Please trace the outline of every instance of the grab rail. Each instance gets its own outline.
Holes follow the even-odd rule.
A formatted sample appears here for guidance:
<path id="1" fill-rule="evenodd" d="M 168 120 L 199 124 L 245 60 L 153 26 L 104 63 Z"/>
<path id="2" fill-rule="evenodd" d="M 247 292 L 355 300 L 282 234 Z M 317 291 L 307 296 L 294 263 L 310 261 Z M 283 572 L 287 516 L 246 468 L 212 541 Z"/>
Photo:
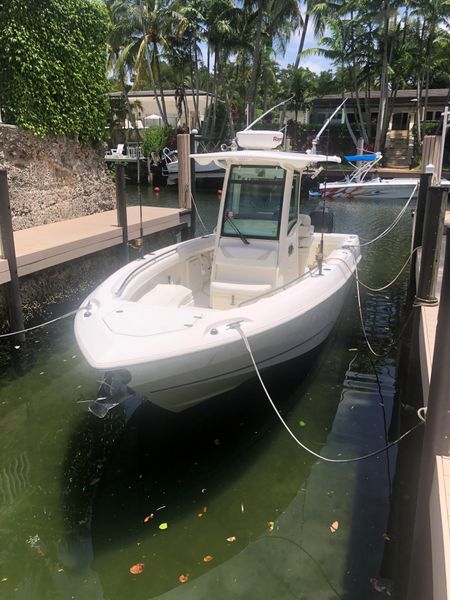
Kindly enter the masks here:
<path id="1" fill-rule="evenodd" d="M 172 253 L 177 253 L 179 248 L 173 248 L 153 257 L 152 259 L 140 265 L 130 273 L 126 277 L 120 286 L 115 292 L 115 297 L 120 297 L 128 284 L 139 272 L 152 265 L 156 263 L 158 259 L 162 258 Z"/>

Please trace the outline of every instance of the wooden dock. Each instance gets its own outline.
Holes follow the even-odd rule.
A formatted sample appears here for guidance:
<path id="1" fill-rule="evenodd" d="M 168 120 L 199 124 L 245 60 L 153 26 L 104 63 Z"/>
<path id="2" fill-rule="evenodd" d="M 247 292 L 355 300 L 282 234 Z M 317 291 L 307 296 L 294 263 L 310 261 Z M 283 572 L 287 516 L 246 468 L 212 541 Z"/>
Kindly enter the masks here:
<path id="1" fill-rule="evenodd" d="M 14 239 L 17 261 L 17 268 L 19 277 L 40 271 L 47 268 L 121 244 L 123 240 L 122 228 L 117 225 L 117 210 L 110 210 L 105 212 L 35 227 L 14 232 Z M 142 210 L 143 235 L 145 236 L 190 223 L 190 213 L 183 209 L 144 206 Z M 140 237 L 140 207 L 127 207 L 128 239 L 132 240 Z M 11 279 L 7 260 L 0 258 L 0 284 L 8 283 Z"/>
<path id="2" fill-rule="evenodd" d="M 436 460 L 429 502 L 429 516 L 432 557 L 433 600 L 450 600 L 450 456 L 436 456 Z M 420 306 L 419 349 L 424 405 L 428 406 L 428 402 L 438 322 L 439 306 Z M 442 282 L 446 240 L 444 235 L 441 249 L 436 288 L 436 296 L 439 301 Z M 446 212 L 445 223 L 450 226 L 450 212 Z"/>

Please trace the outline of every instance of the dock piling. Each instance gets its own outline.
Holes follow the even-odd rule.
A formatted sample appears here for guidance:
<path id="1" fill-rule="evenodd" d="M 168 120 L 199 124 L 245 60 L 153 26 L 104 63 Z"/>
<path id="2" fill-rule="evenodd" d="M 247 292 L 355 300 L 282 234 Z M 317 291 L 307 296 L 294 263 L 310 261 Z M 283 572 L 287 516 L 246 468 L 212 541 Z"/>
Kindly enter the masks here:
<path id="1" fill-rule="evenodd" d="M 126 263 L 129 259 L 128 236 L 127 209 L 125 195 L 125 165 L 121 163 L 117 162 L 115 166 L 116 202 L 117 216 L 118 226 L 122 228 L 123 245 L 122 243 L 123 251 L 123 257 Z"/>
<path id="2" fill-rule="evenodd" d="M 190 232 L 191 238 L 195 238 L 196 230 L 196 206 L 195 202 L 196 186 L 195 161 L 192 157 L 190 160 L 191 184 L 191 194 L 194 199 L 194 202 L 191 198 L 191 219 Z M 195 145 L 195 137 L 198 133 L 197 129 L 192 129 L 190 136 L 190 154 L 195 153 L 196 150 Z"/>
<path id="3" fill-rule="evenodd" d="M 10 323 L 10 327 L 12 331 L 20 331 L 24 329 L 24 323 L 23 312 L 17 268 L 17 263 L 14 240 L 7 176 L 6 170 L 0 170 L 0 255 L 7 259 L 8 263 L 11 280 L 5 286 L 8 311 Z M 12 338 L 12 342 L 21 342 L 25 341 L 25 334 L 21 333 Z"/>
<path id="4" fill-rule="evenodd" d="M 450 414 L 448 404 L 448 397 L 450 386 L 450 370 L 448 366 L 448 358 L 450 354 L 450 226 L 445 227 L 445 255 L 434 351 L 424 437 L 419 475 L 419 488 L 416 509 L 416 513 L 410 570 L 408 599 L 415 600 L 422 600 L 426 598 L 431 598 L 432 582 L 431 571 L 430 496 L 436 461 L 436 456 L 450 456 L 450 444 L 448 436 L 450 429 Z"/>
<path id="5" fill-rule="evenodd" d="M 191 208 L 191 175 L 189 155 L 190 153 L 190 134 L 178 134 L 177 137 L 178 165 L 178 191 L 179 207 L 190 210 Z"/>
<path id="6" fill-rule="evenodd" d="M 438 302 L 435 296 L 435 291 L 441 244 L 448 193 L 447 189 L 436 186 L 431 186 L 428 190 L 424 215 L 423 230 L 422 249 L 419 276 L 415 301 L 417 303 L 429 305 L 436 305 Z"/>
<path id="7" fill-rule="evenodd" d="M 420 179 L 417 204 L 414 216 L 414 226 L 411 250 L 414 251 L 422 245 L 424 219 L 428 190 L 431 184 L 433 175 L 433 171 L 429 171 L 421 174 Z M 410 271 L 408 287 L 408 297 L 410 301 L 415 296 L 417 287 L 416 286 L 416 275 L 417 253 L 414 252 L 411 258 Z"/>

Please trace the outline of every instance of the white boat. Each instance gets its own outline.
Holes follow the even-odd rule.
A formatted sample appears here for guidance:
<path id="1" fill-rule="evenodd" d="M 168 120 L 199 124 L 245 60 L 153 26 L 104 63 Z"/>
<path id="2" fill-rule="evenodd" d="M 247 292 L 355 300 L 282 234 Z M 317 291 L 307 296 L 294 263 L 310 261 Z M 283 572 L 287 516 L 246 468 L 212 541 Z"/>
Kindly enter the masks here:
<path id="1" fill-rule="evenodd" d="M 126 388 L 141 394 L 157 405 L 174 412 L 181 411 L 237 386 L 255 374 L 242 334 L 248 342 L 260 370 L 306 354 L 327 339 L 339 315 L 360 256 L 358 236 L 330 233 L 314 233 L 309 216 L 299 212 L 301 175 L 308 165 L 324 160 L 341 161 L 336 157 L 269 150 L 253 150 L 248 132 L 237 141 L 247 149 L 193 156 L 201 164 L 213 163 L 226 171 L 216 233 L 176 244 L 129 263 L 104 281 L 85 301 L 75 320 L 75 333 L 80 350 L 90 365 L 104 374 L 103 392 L 112 397 L 97 399 L 113 403 L 115 395 Z M 269 149 L 279 145 L 279 133 L 266 131 Z M 256 147 L 261 147 L 262 135 L 259 131 Z"/>
<path id="2" fill-rule="evenodd" d="M 414 195 L 416 196 L 419 182 L 419 178 L 382 178 L 376 175 L 371 175 L 371 171 L 376 164 L 383 158 L 381 153 L 363 155 L 343 156 L 353 167 L 352 173 L 344 180 L 327 182 L 321 183 L 319 187 L 321 193 L 331 200 L 338 199 L 356 200 L 369 199 L 408 199 L 413 192 L 414 188 L 417 188 Z"/>
<path id="3" fill-rule="evenodd" d="M 168 151 L 168 149 L 163 149 L 163 172 L 168 178 L 168 185 L 173 184 L 177 182 L 178 178 L 178 155 L 176 150 Z M 213 163 L 207 164 L 200 164 L 197 160 L 195 163 L 195 174 L 197 179 L 223 179 L 225 172 L 224 168 Z"/>

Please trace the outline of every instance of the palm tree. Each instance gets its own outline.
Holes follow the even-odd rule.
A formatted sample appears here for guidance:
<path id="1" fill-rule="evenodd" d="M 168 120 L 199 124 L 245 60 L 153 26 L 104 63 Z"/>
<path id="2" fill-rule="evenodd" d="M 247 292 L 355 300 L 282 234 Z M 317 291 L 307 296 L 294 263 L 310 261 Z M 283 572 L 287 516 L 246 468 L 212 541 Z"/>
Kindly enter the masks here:
<path id="1" fill-rule="evenodd" d="M 168 124 L 162 80 L 160 61 L 161 48 L 166 47 L 166 37 L 169 23 L 170 5 L 170 0 L 108 0 L 112 17 L 113 27 L 128 32 L 129 40 L 122 48 L 123 61 L 129 62 L 134 59 L 134 69 L 138 81 L 144 73 L 149 76 L 161 116 L 165 125 Z"/>
<path id="2" fill-rule="evenodd" d="M 276 45 L 282 52 L 291 34 L 291 33 L 297 29 L 300 23 L 300 15 L 297 2 L 292 0 L 256 0 L 256 13 L 254 13 L 255 33 L 255 41 L 253 55 L 253 62 L 251 78 L 248 97 L 249 115 L 249 120 L 253 121 L 255 116 L 257 92 L 258 92 L 258 78 L 260 74 L 263 55 L 269 56 L 271 49 Z M 245 3 L 250 10 L 255 4 L 254 1 Z"/>
<path id="3" fill-rule="evenodd" d="M 425 96 L 423 108 L 424 119 L 426 119 L 428 104 L 430 77 L 432 66 L 433 47 L 437 42 L 442 31 L 442 26 L 448 26 L 450 21 L 450 0 L 410 0 L 412 10 L 412 14 L 417 16 L 422 22 L 421 36 L 419 46 L 422 55 L 419 63 L 421 67 L 418 77 L 418 98 L 417 107 L 418 115 L 420 115 L 421 109 L 422 92 L 425 88 Z M 421 136 L 419 131 L 418 136 L 420 142 Z M 419 117 L 418 124 L 421 122 Z"/>

